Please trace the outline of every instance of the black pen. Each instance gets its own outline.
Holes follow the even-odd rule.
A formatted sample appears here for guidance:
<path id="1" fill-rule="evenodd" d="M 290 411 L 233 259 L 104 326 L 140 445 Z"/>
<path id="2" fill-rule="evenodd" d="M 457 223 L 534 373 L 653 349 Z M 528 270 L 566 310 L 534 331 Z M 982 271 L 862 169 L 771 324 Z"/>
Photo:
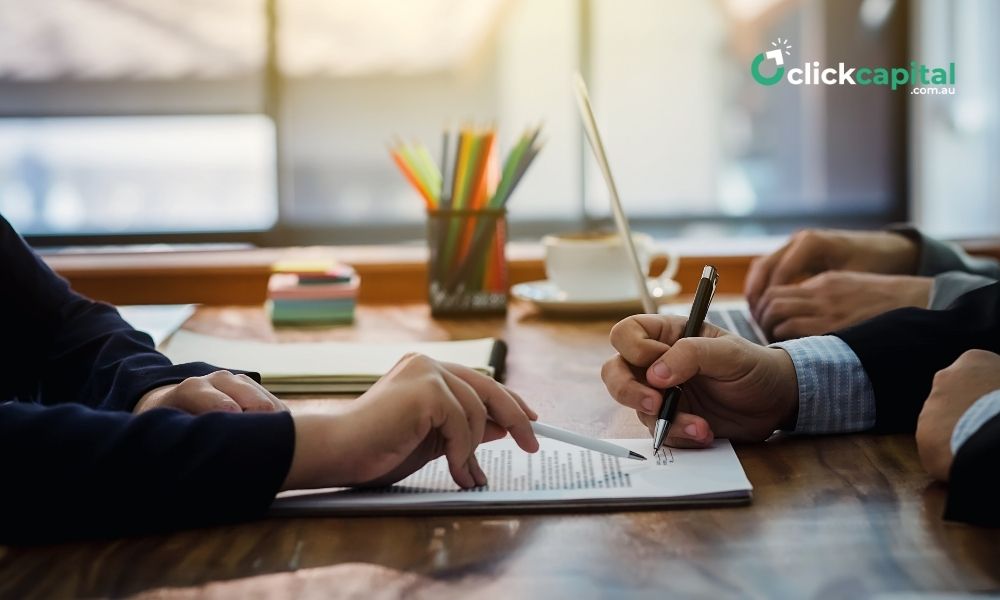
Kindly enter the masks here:
<path id="1" fill-rule="evenodd" d="M 682 337 L 694 337 L 699 335 L 717 286 L 718 274 L 715 266 L 705 265 Z M 663 403 L 659 412 L 655 427 L 654 438 L 654 454 L 660 449 L 666 437 L 670 424 L 674 420 L 678 402 L 683 389 L 679 386 L 674 386 L 663 391 Z"/>

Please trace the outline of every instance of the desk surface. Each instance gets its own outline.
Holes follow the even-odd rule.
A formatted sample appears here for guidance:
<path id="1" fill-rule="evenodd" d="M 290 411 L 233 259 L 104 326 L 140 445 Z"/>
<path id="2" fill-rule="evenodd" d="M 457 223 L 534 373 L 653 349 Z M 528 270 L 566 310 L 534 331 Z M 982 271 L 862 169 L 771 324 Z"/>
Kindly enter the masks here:
<path id="1" fill-rule="evenodd" d="M 855 436 L 783 439 L 736 448 L 755 490 L 753 504 L 747 507 L 613 513 L 431 517 L 280 519 L 152 537 L 35 548 L 0 547 L 0 597 L 108 596 L 225 597 L 301 597 L 417 595 L 439 597 L 601 597 L 623 594 L 720 597 L 860 597 L 885 591 L 1000 589 L 1000 531 L 947 523 L 940 519 L 946 490 L 922 473 L 911 436 Z M 303 339 L 444 339 L 499 335 L 509 341 L 508 384 L 523 394 L 546 421 L 598 436 L 626 437 L 646 434 L 632 415 L 609 400 L 599 378 L 599 366 L 612 353 L 606 336 L 613 321 L 546 321 L 526 306 L 515 304 L 506 319 L 470 321 L 432 321 L 424 305 L 359 309 L 357 326 L 330 330 L 292 330 L 275 333 L 259 308 L 202 308 L 186 327 L 220 335 L 288 341 Z M 321 408 L 331 400 L 296 400 L 294 410 Z"/>

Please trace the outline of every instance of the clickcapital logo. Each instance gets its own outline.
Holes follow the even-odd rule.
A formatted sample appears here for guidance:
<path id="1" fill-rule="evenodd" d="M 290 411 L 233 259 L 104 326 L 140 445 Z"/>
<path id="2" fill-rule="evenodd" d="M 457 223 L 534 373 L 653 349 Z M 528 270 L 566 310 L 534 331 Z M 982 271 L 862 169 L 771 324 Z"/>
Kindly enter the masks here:
<path id="1" fill-rule="evenodd" d="M 785 56 L 791 56 L 791 44 L 779 37 L 775 42 L 771 42 L 772 49 L 757 54 L 751 62 L 750 71 L 753 78 L 759 85 L 772 86 L 784 80 L 793 85 L 834 85 L 889 86 L 893 91 L 909 85 L 911 94 L 955 94 L 956 67 L 954 62 L 949 63 L 947 68 L 931 67 L 911 60 L 908 67 L 864 67 L 848 66 L 841 62 L 835 67 L 822 68 L 819 61 L 805 62 L 802 67 L 785 69 Z M 773 72 L 764 74 L 766 61 L 774 64 Z"/>
<path id="2" fill-rule="evenodd" d="M 791 57 L 791 45 L 788 44 L 788 40 L 783 40 L 779 37 L 776 42 L 770 42 L 774 49 L 758 54 L 751 63 L 751 74 L 757 83 L 767 86 L 774 85 L 781 81 L 785 73 L 784 64 L 782 53 Z M 761 73 L 760 68 L 765 59 L 772 60 L 776 65 L 776 71 L 770 76 L 766 76 Z"/>

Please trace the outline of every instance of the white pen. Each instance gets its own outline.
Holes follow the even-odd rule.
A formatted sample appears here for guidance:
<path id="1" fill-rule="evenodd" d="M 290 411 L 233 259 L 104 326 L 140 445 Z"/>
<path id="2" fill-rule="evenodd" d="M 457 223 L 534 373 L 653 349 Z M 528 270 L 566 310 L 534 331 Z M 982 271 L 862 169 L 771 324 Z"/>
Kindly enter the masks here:
<path id="1" fill-rule="evenodd" d="M 549 425 L 533 421 L 531 427 L 536 435 L 564 442 L 573 445 L 617 457 L 638 460 L 646 460 L 645 457 L 624 447 L 606 441 L 593 438 Z"/>

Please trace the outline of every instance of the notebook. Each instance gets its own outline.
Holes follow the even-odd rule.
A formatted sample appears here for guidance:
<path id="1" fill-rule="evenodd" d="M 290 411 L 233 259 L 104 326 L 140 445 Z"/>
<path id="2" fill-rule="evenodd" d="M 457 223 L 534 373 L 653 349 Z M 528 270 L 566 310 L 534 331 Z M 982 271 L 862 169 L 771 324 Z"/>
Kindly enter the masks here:
<path id="1" fill-rule="evenodd" d="M 394 486 L 370 490 L 339 488 L 303 491 L 290 491 L 279 494 L 270 510 L 275 516 L 354 515 L 523 511 L 594 509 L 621 509 L 702 505 L 745 504 L 751 500 L 752 487 L 729 441 L 717 439 L 711 448 L 695 450 L 663 448 L 652 457 L 650 439 L 616 439 L 611 441 L 649 457 L 647 461 L 621 459 L 540 437 L 540 450 L 532 455 L 523 451 L 509 437 L 479 446 L 476 455 L 490 482 L 487 486 L 462 491 L 451 479 L 446 460 L 440 457 Z"/>
<path id="2" fill-rule="evenodd" d="M 336 342 L 311 342 L 277 343 L 224 338 L 180 330 L 174 334 L 161 350 L 174 363 L 201 361 L 228 368 L 259 372 L 263 385 L 274 393 L 363 393 L 407 352 L 417 352 L 438 360 L 461 364 L 501 380 L 506 348 L 502 340 L 491 338 L 454 341 L 382 343 Z"/>

